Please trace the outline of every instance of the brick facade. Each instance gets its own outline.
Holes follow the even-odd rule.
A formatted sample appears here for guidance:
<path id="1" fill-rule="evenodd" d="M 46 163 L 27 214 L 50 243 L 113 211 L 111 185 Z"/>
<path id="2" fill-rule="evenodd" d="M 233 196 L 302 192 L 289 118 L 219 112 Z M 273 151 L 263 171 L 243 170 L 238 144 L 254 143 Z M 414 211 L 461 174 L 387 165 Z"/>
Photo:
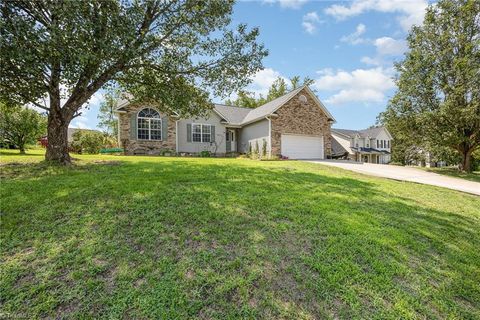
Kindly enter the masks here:
<path id="1" fill-rule="evenodd" d="M 281 155 L 281 134 L 298 134 L 314 136 L 323 136 L 324 146 L 324 152 L 325 158 L 331 154 L 331 125 L 327 116 L 324 112 L 317 104 L 307 90 L 303 89 L 301 91 L 275 112 L 279 117 L 271 117 L 271 155 Z M 303 94 L 307 100 L 306 102 L 302 102 L 298 99 Z"/>
<path id="2" fill-rule="evenodd" d="M 146 107 L 145 105 L 130 105 L 124 109 L 127 113 L 119 113 L 119 140 L 120 144 L 124 149 L 126 154 L 130 155 L 139 154 L 145 154 L 158 155 L 164 150 L 173 150 L 175 153 L 176 145 L 176 132 L 175 119 L 169 117 L 168 122 L 168 134 L 166 138 L 162 137 L 163 141 L 158 141 L 140 140 L 136 139 L 136 132 L 135 134 L 135 138 L 132 138 L 131 131 L 131 120 L 132 116 L 137 114 L 140 110 Z M 160 113 L 162 118 L 167 115 Z"/>

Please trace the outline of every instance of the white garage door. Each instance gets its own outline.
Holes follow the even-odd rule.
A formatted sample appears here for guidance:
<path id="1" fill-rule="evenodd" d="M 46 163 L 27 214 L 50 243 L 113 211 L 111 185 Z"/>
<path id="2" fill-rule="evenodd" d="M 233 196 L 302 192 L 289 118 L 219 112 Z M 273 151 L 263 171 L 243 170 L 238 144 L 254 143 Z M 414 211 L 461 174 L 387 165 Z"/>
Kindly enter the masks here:
<path id="1" fill-rule="evenodd" d="M 281 137 L 281 154 L 291 159 L 323 159 L 324 157 L 323 151 L 324 151 L 323 137 L 318 137 L 299 135 L 291 135 L 283 134 Z"/>

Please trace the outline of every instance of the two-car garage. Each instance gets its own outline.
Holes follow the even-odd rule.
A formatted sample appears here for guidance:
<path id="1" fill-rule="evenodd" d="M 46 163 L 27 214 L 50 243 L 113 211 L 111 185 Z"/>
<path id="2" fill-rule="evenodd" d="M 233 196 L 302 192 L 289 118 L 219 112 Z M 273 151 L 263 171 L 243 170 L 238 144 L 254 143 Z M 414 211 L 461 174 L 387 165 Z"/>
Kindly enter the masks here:
<path id="1" fill-rule="evenodd" d="M 323 137 L 315 136 L 302 135 L 286 134 L 281 134 L 281 152 L 282 156 L 286 156 L 290 159 L 324 159 L 324 144 Z"/>

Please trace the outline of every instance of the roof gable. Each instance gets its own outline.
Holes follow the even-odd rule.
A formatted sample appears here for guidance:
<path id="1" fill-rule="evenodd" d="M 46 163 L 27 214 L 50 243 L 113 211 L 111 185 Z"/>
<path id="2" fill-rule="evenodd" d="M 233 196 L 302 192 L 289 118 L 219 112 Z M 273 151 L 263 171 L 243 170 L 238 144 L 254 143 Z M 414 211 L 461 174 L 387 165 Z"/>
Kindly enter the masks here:
<path id="1" fill-rule="evenodd" d="M 314 101 L 322 110 L 326 114 L 328 118 L 333 120 L 335 123 L 335 119 L 333 117 L 323 104 L 318 98 L 311 90 L 308 86 L 303 86 L 284 95 L 250 111 L 248 115 L 244 119 L 242 124 L 254 122 L 272 114 L 284 105 L 304 89 L 305 89 Z"/>

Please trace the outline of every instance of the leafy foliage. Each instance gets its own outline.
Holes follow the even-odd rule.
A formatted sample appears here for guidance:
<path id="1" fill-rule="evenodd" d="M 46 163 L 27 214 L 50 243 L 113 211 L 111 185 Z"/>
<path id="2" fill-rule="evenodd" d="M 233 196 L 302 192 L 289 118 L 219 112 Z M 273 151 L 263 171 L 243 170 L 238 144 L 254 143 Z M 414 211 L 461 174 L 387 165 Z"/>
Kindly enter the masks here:
<path id="1" fill-rule="evenodd" d="M 79 153 L 98 154 L 102 148 L 107 148 L 112 147 L 112 143 L 114 143 L 110 137 L 100 132 L 92 130 L 77 130 L 73 135 L 73 140 L 70 145 L 71 148 L 74 152 Z"/>
<path id="2" fill-rule="evenodd" d="M 121 92 L 118 89 L 116 90 L 111 90 L 104 95 L 104 101 L 100 104 L 99 111 L 97 117 L 99 121 L 98 126 L 104 129 L 107 134 L 113 137 L 118 137 L 118 120 L 115 111 L 116 108 L 120 99 Z"/>
<path id="3" fill-rule="evenodd" d="M 227 105 L 251 108 L 255 108 L 275 99 L 284 95 L 290 91 L 298 88 L 298 87 L 306 85 L 307 86 L 313 84 L 314 80 L 308 77 L 304 78 L 303 82 L 300 82 L 300 76 L 295 76 L 290 79 L 290 85 L 288 85 L 284 78 L 278 77 L 272 84 L 269 89 L 268 93 L 266 97 L 264 97 L 260 94 L 257 98 L 255 93 L 250 91 L 242 90 L 238 91 L 236 100 L 231 100 L 229 99 L 225 100 L 225 104 Z"/>
<path id="4" fill-rule="evenodd" d="M 465 1 L 454 1 L 442 0 L 428 8 L 423 26 L 413 28 L 408 38 L 410 50 L 406 55 L 405 60 L 395 66 L 400 75 L 396 80 L 398 90 L 384 113 L 380 115 L 380 119 L 394 135 L 396 145 L 405 149 L 414 146 L 434 153 L 447 147 L 461 157 L 460 165 L 463 170 L 471 170 L 471 154 L 480 147 L 480 2 L 471 0 Z"/>
<path id="5" fill-rule="evenodd" d="M 25 153 L 25 145 L 31 143 L 35 143 L 37 139 L 46 134 L 46 117 L 43 115 L 32 109 L 16 105 L 8 106 L 6 104 L 0 103 L 0 138 L 1 140 L 12 144 L 19 148 L 21 153 Z"/>
<path id="6" fill-rule="evenodd" d="M 95 92 L 110 85 L 119 85 L 124 90 L 131 94 L 132 100 L 138 102 L 157 102 L 163 111 L 174 109 L 180 116 L 200 114 L 210 107 L 209 92 L 224 97 L 248 84 L 252 75 L 262 68 L 262 58 L 268 54 L 263 45 L 257 43 L 258 28 L 249 30 L 242 24 L 232 30 L 230 26 L 233 1 L 227 0 L 199 1 L 195 0 L 177 1 L 149 0 L 131 1 L 109 0 L 75 1 L 28 1 L 13 0 L 0 2 L 2 17 L 0 28 L 2 43 L 0 50 L 0 98 L 20 104 L 31 103 L 48 111 L 48 134 L 49 144 L 46 155 L 47 159 L 62 162 L 70 162 L 67 147 L 67 128 L 72 119 L 81 114 L 81 109 Z M 66 99 L 65 103 L 61 104 L 61 98 Z"/>

